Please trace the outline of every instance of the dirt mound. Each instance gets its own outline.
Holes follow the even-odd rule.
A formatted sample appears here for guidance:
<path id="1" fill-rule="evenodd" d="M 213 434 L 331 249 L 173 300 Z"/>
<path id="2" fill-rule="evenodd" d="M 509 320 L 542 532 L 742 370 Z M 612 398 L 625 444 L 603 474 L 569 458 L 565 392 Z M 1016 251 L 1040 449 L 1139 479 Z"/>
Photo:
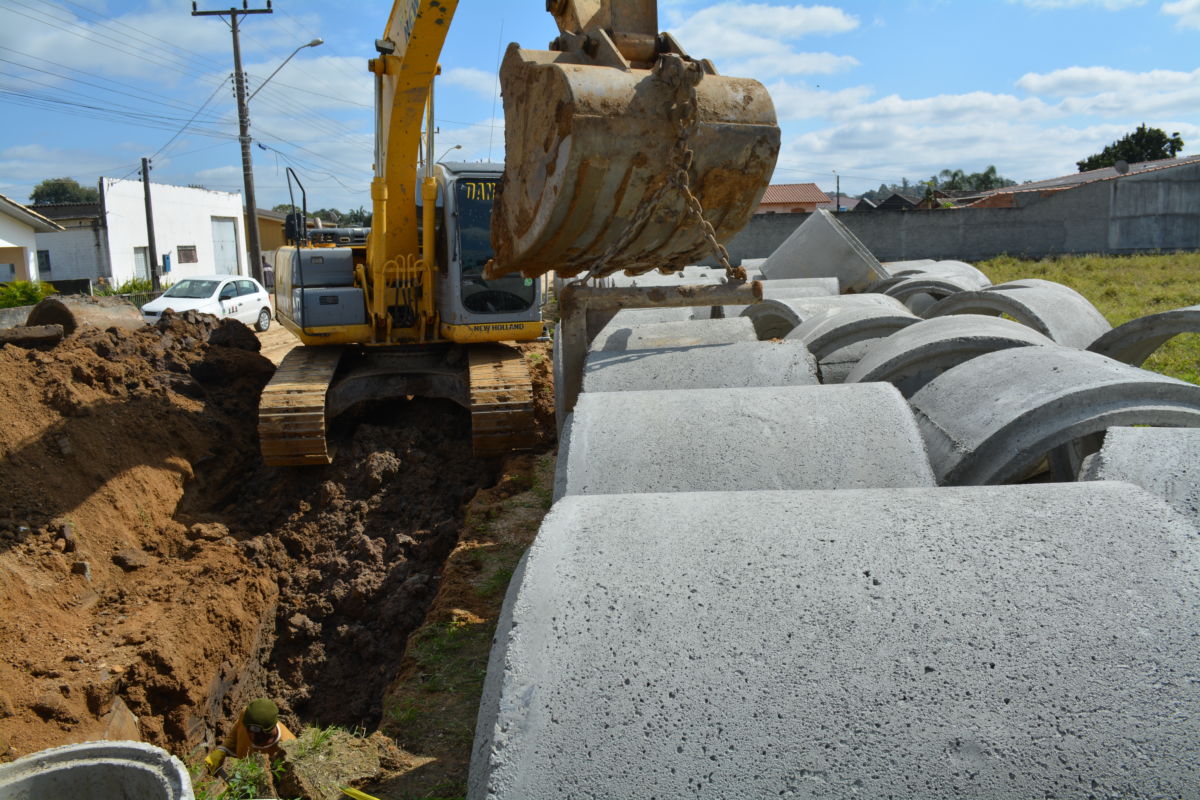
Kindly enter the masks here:
<path id="1" fill-rule="evenodd" d="M 212 677 L 204 665 L 229 646 L 249 651 L 261 635 L 256 622 L 275 597 L 274 585 L 266 579 L 241 581 L 245 560 L 232 541 L 196 539 L 175 513 L 182 507 L 206 508 L 218 503 L 257 455 L 253 410 L 257 394 L 274 369 L 256 353 L 258 341 L 240 324 L 187 314 L 135 331 L 84 329 L 48 351 L 0 348 L 0 561 L 0 749 L 18 755 L 56 744 L 103 736 L 106 727 L 119 723 L 112 710 L 118 696 L 139 718 L 145 738 L 160 743 L 185 740 L 205 727 L 210 712 L 201 701 Z"/>
<path id="2" fill-rule="evenodd" d="M 262 465 L 255 428 L 258 396 L 275 369 L 259 352 L 259 338 L 242 324 L 189 313 L 134 331 L 83 329 L 51 349 L 0 348 L 0 698 L 0 760 L 71 741 L 138 735 L 189 760 L 255 695 L 273 696 L 296 731 L 304 724 L 375 727 L 386 687 L 396 677 L 407 637 L 421 622 L 439 586 L 443 562 L 458 540 L 465 502 L 499 475 L 500 461 L 476 461 L 470 454 L 469 415 L 452 403 L 419 399 L 367 409 L 354 419 L 340 419 L 331 436 L 339 454 L 328 468 L 280 471 Z M 553 408 L 543 352 L 527 354 L 535 375 L 543 413 Z M 552 417 L 541 414 L 543 440 L 553 439 Z"/>

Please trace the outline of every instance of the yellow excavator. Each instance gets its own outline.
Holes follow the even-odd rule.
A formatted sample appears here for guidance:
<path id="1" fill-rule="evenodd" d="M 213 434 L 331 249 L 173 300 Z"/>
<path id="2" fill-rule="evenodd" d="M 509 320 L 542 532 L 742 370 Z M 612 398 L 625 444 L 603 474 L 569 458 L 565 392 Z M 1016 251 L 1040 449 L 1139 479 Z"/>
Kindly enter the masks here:
<path id="1" fill-rule="evenodd" d="M 780 144 L 770 96 L 757 81 L 719 76 L 710 61 L 691 59 L 670 35 L 658 33 L 657 0 L 546 0 L 561 33 L 545 52 L 510 45 L 501 67 L 506 149 L 504 166 L 479 163 L 435 163 L 433 83 L 458 0 L 396 0 L 369 70 L 375 77 L 376 141 L 372 228 L 364 240 L 329 233 L 310 238 L 303 222 L 291 225 L 296 243 L 275 253 L 276 317 L 304 343 L 288 355 L 261 396 L 259 430 L 264 460 L 271 465 L 319 465 L 332 460 L 325 434 L 330 420 L 363 401 L 416 396 L 449 398 L 470 410 L 475 454 L 496 454 L 532 445 L 534 432 L 530 374 L 520 352 L 506 343 L 539 339 L 542 277 L 552 272 L 565 277 L 676 270 L 709 256 L 747 222 L 769 181 Z"/>

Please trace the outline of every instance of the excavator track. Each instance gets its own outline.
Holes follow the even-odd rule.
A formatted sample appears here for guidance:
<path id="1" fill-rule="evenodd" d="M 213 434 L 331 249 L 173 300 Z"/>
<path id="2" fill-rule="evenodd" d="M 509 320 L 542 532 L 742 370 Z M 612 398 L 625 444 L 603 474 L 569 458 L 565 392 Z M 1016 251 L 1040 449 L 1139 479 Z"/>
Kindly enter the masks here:
<path id="1" fill-rule="evenodd" d="M 473 451 L 476 457 L 499 455 L 515 450 L 531 449 L 536 441 L 532 380 L 528 366 L 522 353 L 513 348 L 498 344 L 482 344 L 470 346 L 469 360 L 470 404 Z"/>
<path id="2" fill-rule="evenodd" d="M 263 461 L 270 466 L 308 466 L 329 464 L 333 459 L 326 441 L 326 394 L 343 352 L 339 347 L 296 347 L 284 358 L 272 379 L 263 390 L 260 401 L 258 430 Z"/>

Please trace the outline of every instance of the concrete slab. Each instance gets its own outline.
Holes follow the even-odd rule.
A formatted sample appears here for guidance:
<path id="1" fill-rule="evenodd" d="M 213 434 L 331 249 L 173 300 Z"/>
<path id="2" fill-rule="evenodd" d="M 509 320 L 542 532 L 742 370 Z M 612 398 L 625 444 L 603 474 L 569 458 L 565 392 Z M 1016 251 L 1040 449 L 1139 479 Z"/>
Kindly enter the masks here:
<path id="1" fill-rule="evenodd" d="M 623 351 L 695 346 L 755 341 L 757 337 L 752 322 L 743 316 L 729 319 L 690 319 L 649 323 L 625 324 L 616 317 L 596 337 L 590 346 L 591 351 Z M 691 308 L 676 309 L 645 309 L 649 311 L 667 311 L 691 313 Z M 618 317 L 627 314 L 629 310 L 619 312 Z"/>
<path id="2" fill-rule="evenodd" d="M 41 751 L 0 766 L 0 800 L 28 800 L 58 798 L 85 798 L 91 800 L 194 800 L 192 785 L 186 768 L 180 760 L 160 748 L 142 742 L 124 741 L 96 741 L 69 745 Z"/>
<path id="3" fill-rule="evenodd" d="M 791 278 L 838 277 L 841 291 L 862 291 L 872 282 L 889 277 L 889 273 L 862 242 L 828 211 L 818 210 L 796 229 L 767 259 L 761 266 L 761 273 L 768 279 Z"/>
<path id="4" fill-rule="evenodd" d="M 902 798 L 906 800 L 981 798 L 1189 797 L 1200 782 L 1200 695 L 1186 676 L 1200 674 L 1200 621 L 1194 603 L 1200 574 L 1194 527 L 1156 498 L 1127 484 L 1092 483 L 983 488 L 709 493 L 569 497 L 554 506 L 509 588 L 489 666 L 474 749 L 468 797 L 474 800 L 559 800 L 563 798 Z"/>
<path id="5" fill-rule="evenodd" d="M 569 445 L 560 447 L 558 461 L 566 463 L 564 494 L 612 494 L 663 491 L 714 491 L 726 489 L 811 489 L 853 487 L 931 486 L 935 484 L 911 410 L 894 388 L 886 384 L 859 384 L 852 386 L 799 386 L 598 393 L 581 393 L 572 416 Z"/>
<path id="6" fill-rule="evenodd" d="M 814 385 L 819 383 L 815 359 L 803 343 L 786 341 L 754 341 L 694 347 L 628 351 L 598 351 L 589 354 L 584 369 L 584 392 L 597 392 L 771 386 Z"/>
<path id="7" fill-rule="evenodd" d="M 900 301 L 882 294 L 855 294 L 832 297 L 804 297 L 766 300 L 746 307 L 740 314 L 751 321 L 759 339 L 783 338 L 796 327 L 811 317 L 863 307 L 881 307 L 897 313 L 910 313 Z"/>
<path id="8" fill-rule="evenodd" d="M 1200 387 L 1137 368 L 1089 352 L 1062 347 L 1018 347 L 982 355 L 958 365 L 929 382 L 910 399 L 939 482 L 944 485 L 981 485 L 1020 480 L 1051 450 L 1115 426 L 1200 427 Z"/>
<path id="9" fill-rule="evenodd" d="M 1138 367 L 1166 342 L 1180 334 L 1200 332 L 1200 304 L 1144 316 L 1126 323 L 1105 333 L 1086 349 Z"/>
<path id="10" fill-rule="evenodd" d="M 923 320 L 896 332 L 884 340 L 877 341 L 845 377 L 847 383 L 883 381 L 894 384 L 905 397 L 910 397 L 931 380 L 949 369 L 977 356 L 1011 347 L 1032 346 L 1055 346 L 1053 341 L 1029 327 L 1003 318 L 979 315 L 964 314 Z"/>
<path id="11" fill-rule="evenodd" d="M 1200 428 L 1142 428 L 1114 427 L 1108 429 L 1102 449 L 1086 461 L 1079 480 L 1118 480 L 1135 484 L 1161 498 L 1189 520 L 1200 533 Z"/>
<path id="12" fill-rule="evenodd" d="M 1053 282 L 1031 279 L 1000 285 L 983 290 L 952 294 L 925 311 L 926 318 L 966 313 L 998 316 L 1004 314 L 1033 328 L 1058 343 L 1069 347 L 1086 348 L 1112 327 L 1087 298 L 1067 287 Z"/>

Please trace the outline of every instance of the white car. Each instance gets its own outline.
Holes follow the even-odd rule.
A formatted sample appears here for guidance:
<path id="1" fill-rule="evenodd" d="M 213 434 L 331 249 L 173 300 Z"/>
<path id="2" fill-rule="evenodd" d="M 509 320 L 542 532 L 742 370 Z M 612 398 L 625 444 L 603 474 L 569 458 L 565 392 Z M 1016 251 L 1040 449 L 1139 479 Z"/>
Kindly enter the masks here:
<path id="1" fill-rule="evenodd" d="M 260 332 L 269 329 L 273 315 L 271 299 L 266 289 L 254 279 L 235 275 L 204 275 L 185 278 L 171 286 L 159 297 L 142 306 L 141 310 L 146 323 L 154 324 L 165 310 L 171 310 L 178 313 L 190 310 L 213 315 L 222 318 L 230 317 L 252 326 Z"/>

